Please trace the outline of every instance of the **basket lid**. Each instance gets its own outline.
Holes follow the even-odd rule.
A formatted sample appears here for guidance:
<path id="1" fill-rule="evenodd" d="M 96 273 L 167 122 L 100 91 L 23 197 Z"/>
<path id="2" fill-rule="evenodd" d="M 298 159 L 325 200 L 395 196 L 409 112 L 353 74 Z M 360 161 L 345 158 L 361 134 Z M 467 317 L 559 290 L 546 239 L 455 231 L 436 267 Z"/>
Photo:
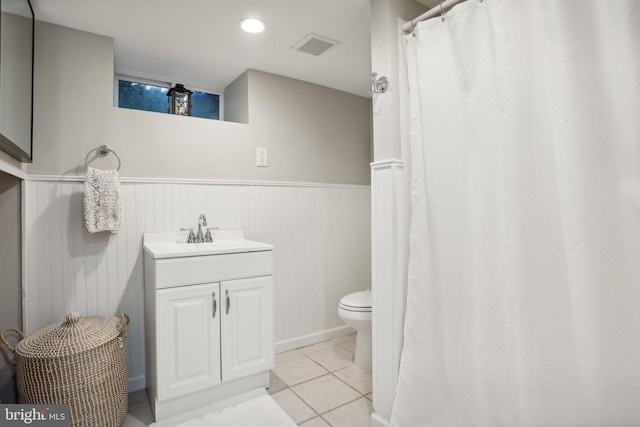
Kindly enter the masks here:
<path id="1" fill-rule="evenodd" d="M 96 348 L 112 340 L 126 335 L 126 328 L 129 322 L 128 316 L 123 313 L 121 318 L 101 316 L 84 317 L 78 312 L 68 313 L 64 322 L 53 324 L 34 332 L 18 343 L 15 350 L 20 356 L 27 358 L 57 358 L 79 353 Z"/>

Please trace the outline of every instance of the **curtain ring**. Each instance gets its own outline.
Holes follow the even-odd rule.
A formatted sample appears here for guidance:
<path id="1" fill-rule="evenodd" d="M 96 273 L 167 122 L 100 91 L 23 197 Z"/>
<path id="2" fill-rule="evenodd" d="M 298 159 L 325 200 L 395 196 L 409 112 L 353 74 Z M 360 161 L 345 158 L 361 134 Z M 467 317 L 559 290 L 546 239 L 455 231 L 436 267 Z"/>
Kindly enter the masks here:
<path id="1" fill-rule="evenodd" d="M 441 19 L 443 23 L 445 20 L 445 12 L 443 8 L 443 0 L 440 0 Z"/>

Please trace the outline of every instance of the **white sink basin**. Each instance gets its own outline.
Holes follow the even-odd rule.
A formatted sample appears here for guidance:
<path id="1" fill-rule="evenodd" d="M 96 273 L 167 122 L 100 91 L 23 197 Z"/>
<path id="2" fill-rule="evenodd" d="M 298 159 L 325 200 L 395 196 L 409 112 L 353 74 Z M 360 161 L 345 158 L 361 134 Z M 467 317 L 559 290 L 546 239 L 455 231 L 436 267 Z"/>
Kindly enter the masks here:
<path id="1" fill-rule="evenodd" d="M 144 248 L 154 259 L 157 259 L 212 255 L 273 250 L 273 245 L 263 243 L 244 239 L 244 235 L 242 230 L 212 230 L 213 242 L 203 243 L 186 243 L 188 238 L 189 232 L 145 233 L 143 238 Z"/>

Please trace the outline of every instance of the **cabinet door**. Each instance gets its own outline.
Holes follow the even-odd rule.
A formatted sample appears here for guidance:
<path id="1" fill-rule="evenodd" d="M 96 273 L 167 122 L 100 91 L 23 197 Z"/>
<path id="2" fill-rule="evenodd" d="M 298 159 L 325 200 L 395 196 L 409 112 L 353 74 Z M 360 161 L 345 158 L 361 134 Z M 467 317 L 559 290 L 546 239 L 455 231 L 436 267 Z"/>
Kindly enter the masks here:
<path id="1" fill-rule="evenodd" d="M 217 385 L 221 383 L 220 366 L 220 287 L 218 283 L 164 289 L 157 291 L 157 320 L 158 400 L 161 401 Z"/>
<path id="2" fill-rule="evenodd" d="M 221 295 L 224 300 L 221 324 L 222 342 L 222 375 L 223 381 L 227 381 L 267 370 L 273 367 L 274 354 L 273 339 L 273 303 L 272 276 L 226 281 L 221 282 Z"/>

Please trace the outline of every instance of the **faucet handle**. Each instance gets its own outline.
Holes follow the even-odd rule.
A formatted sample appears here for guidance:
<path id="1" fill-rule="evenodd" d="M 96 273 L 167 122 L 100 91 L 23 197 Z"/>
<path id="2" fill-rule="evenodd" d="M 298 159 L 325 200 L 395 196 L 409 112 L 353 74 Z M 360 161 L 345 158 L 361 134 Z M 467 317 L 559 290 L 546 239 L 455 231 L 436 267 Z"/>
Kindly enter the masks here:
<path id="1" fill-rule="evenodd" d="M 207 227 L 207 229 L 204 240 L 206 242 L 213 242 L 212 233 L 211 235 L 211 230 L 219 230 L 219 227 L 217 226 L 213 226 L 215 227 Z"/>
<path id="2" fill-rule="evenodd" d="M 187 243 L 195 243 L 195 236 L 193 230 L 193 228 L 181 228 L 180 231 L 189 231 L 189 235 L 188 238 Z"/>

